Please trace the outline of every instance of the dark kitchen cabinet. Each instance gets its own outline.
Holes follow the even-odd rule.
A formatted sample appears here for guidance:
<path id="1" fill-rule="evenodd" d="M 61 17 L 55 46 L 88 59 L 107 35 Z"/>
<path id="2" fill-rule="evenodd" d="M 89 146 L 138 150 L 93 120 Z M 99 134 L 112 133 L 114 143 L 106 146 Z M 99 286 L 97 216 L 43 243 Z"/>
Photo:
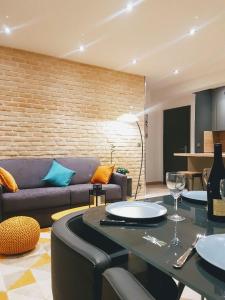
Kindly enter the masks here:
<path id="1" fill-rule="evenodd" d="M 212 128 L 214 131 L 218 131 L 225 130 L 225 87 L 220 87 L 222 88 L 219 88 L 212 90 Z"/>
<path id="2" fill-rule="evenodd" d="M 212 106 L 211 91 L 209 90 L 204 90 L 206 91 L 197 92 L 195 95 L 195 152 L 199 153 L 203 152 L 204 146 L 204 131 L 211 131 L 212 129 Z"/>

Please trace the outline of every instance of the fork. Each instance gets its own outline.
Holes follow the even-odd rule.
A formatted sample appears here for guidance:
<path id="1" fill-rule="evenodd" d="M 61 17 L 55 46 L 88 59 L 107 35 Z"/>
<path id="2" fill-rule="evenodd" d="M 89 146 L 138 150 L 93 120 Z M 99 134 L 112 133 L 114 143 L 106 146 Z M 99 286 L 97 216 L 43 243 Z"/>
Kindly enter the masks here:
<path id="1" fill-rule="evenodd" d="M 192 253 L 195 248 L 196 245 L 199 239 L 203 237 L 205 235 L 199 234 L 198 233 L 194 241 L 191 246 L 192 247 L 190 247 L 185 251 L 183 255 L 178 258 L 175 264 L 173 264 L 173 267 L 176 268 L 181 268 L 185 263 L 188 258 Z"/>

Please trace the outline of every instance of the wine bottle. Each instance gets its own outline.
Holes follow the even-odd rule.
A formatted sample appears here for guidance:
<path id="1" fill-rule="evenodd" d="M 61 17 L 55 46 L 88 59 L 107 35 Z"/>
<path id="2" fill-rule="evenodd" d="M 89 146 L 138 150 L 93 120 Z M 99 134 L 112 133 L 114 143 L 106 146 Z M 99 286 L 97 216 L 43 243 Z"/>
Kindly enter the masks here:
<path id="1" fill-rule="evenodd" d="M 207 189 L 208 209 L 208 219 L 215 221 L 224 221 L 225 223 L 225 200 L 221 200 L 220 189 L 220 180 L 224 178 L 225 178 L 225 170 L 222 157 L 222 144 L 218 143 L 214 144 L 214 159 L 211 171 L 209 177 L 207 185 Z"/>

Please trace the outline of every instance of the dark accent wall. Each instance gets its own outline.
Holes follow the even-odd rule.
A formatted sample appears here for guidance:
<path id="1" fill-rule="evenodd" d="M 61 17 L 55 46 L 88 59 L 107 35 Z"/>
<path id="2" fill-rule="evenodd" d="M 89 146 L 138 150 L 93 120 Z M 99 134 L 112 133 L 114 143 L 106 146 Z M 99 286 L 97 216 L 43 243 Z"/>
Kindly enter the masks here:
<path id="1" fill-rule="evenodd" d="M 211 90 L 204 90 L 206 91 L 197 92 L 195 98 L 195 152 L 202 152 L 204 151 L 203 146 L 203 137 L 204 131 L 208 131 L 212 130 L 212 103 Z"/>

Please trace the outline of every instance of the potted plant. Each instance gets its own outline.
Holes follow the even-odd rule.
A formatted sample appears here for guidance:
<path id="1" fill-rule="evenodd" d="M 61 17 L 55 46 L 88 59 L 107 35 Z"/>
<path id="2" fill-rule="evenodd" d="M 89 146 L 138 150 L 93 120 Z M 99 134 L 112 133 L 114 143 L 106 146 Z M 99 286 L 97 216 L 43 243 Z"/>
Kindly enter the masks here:
<path id="1" fill-rule="evenodd" d="M 127 169 L 123 167 L 118 167 L 116 171 L 118 173 L 125 175 L 130 172 L 127 170 L 129 169 Z"/>

